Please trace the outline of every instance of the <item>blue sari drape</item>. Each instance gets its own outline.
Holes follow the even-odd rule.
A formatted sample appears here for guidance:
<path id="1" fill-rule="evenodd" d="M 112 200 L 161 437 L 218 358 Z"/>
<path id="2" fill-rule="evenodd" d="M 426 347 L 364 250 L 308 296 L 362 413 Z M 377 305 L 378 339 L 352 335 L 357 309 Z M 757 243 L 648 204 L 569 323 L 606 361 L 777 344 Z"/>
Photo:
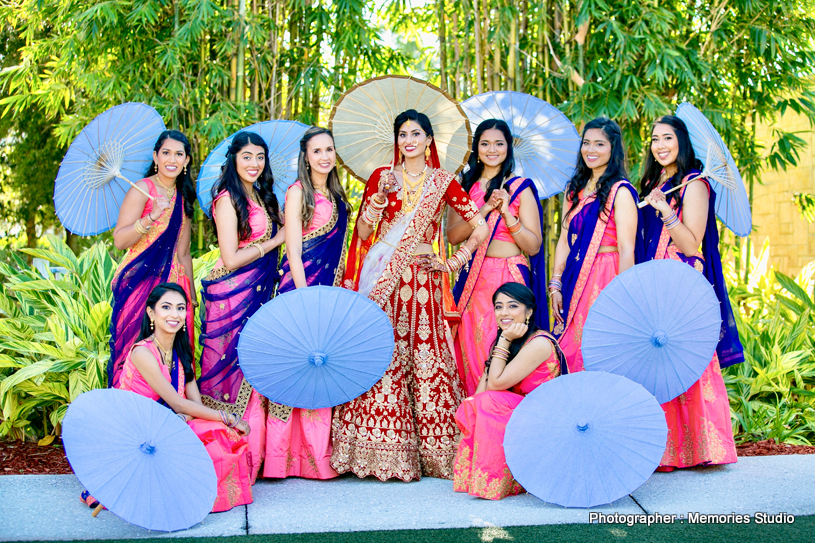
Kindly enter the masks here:
<path id="1" fill-rule="evenodd" d="M 130 349 L 139 335 L 142 320 L 139 312 L 139 318 L 134 318 L 126 308 L 139 308 L 144 311 L 147 299 L 155 286 L 168 280 L 170 274 L 183 220 L 183 199 L 179 193 L 175 199 L 175 203 L 167 227 L 160 235 L 117 274 L 112 283 L 113 303 L 110 328 L 110 358 L 108 364 L 108 387 L 115 387 L 118 383 L 118 378 Z"/>
<path id="2" fill-rule="evenodd" d="M 715 213 L 715 205 L 716 193 L 711 189 L 705 233 L 702 243 L 702 252 L 704 259 L 704 275 L 713 287 L 719 301 L 722 322 L 717 350 L 720 366 L 724 368 L 744 361 L 744 354 L 723 274 L 723 268 L 719 248 L 719 237 Z M 649 206 L 643 212 L 645 255 L 646 261 L 655 259 L 664 225 L 656 210 Z M 693 178 L 702 174 L 697 170 L 692 170 L 686 178 Z M 672 178 L 662 188 L 663 192 L 674 185 Z M 681 200 L 685 192 L 680 190 L 681 194 L 676 196 Z M 675 194 L 668 195 L 670 203 Z"/>
<path id="3" fill-rule="evenodd" d="M 303 237 L 301 258 L 305 273 L 307 285 L 313 285 L 340 286 L 344 270 L 345 242 L 348 220 L 348 213 L 344 202 L 335 198 L 331 220 L 323 227 Z M 282 278 L 278 287 L 278 294 L 296 289 L 291 275 L 288 257 L 284 255 L 282 261 L 280 271 Z"/>
<path id="4" fill-rule="evenodd" d="M 549 315 L 548 310 L 546 265 L 545 252 L 542 244 L 541 248 L 537 254 L 528 258 L 530 267 L 528 277 L 524 274 L 528 286 L 533 292 L 538 304 L 536 312 L 536 323 L 541 330 L 549 330 Z M 465 287 L 472 271 L 471 267 L 475 258 L 475 253 L 470 260 L 469 265 L 461 269 L 453 289 L 453 295 L 459 311 L 463 311 L 467 301 L 462 299 Z M 540 232 L 543 233 L 543 211 L 534 182 L 528 178 L 523 180 L 521 184 L 510 196 L 510 206 L 526 188 L 530 188 L 537 204 L 539 220 Z M 498 213 L 499 216 L 486 243 L 487 248 L 492 241 L 502 220 L 500 213 L 496 210 L 490 213 Z M 510 185 L 519 177 L 514 177 L 506 182 L 504 186 Z M 473 280 L 477 281 L 477 276 Z"/>
<path id="5" fill-rule="evenodd" d="M 252 388 L 245 380 L 239 365 L 237 348 L 240 332 L 248 320 L 261 306 L 272 298 L 279 275 L 277 269 L 279 253 L 277 248 L 262 257 L 242 267 L 215 279 L 202 281 L 202 306 L 200 343 L 203 348 L 201 358 L 201 375 L 198 381 L 198 387 L 206 405 L 219 409 L 227 409 L 242 416 L 248 402 Z M 270 238 L 276 234 L 277 226 L 272 223 Z"/>
<path id="6" fill-rule="evenodd" d="M 589 248 L 595 235 L 602 210 L 599 200 L 595 199 L 569 220 L 568 241 L 570 249 L 562 276 L 561 281 L 563 285 L 561 291 L 563 299 L 564 320 L 567 320 L 577 282 L 580 275 L 585 257 L 589 252 Z M 642 241 L 643 229 L 642 213 L 638 208 L 638 219 L 637 234 L 635 240 L 635 263 L 643 262 L 644 257 L 644 249 Z M 639 201 L 637 192 L 630 183 L 626 182 L 619 187 L 629 190 L 635 202 Z M 610 201 L 606 205 L 613 208 L 617 192 L 609 196 Z M 566 327 L 561 330 L 553 331 L 554 335 L 559 339 Z M 602 237 L 602 231 L 597 234 Z"/>

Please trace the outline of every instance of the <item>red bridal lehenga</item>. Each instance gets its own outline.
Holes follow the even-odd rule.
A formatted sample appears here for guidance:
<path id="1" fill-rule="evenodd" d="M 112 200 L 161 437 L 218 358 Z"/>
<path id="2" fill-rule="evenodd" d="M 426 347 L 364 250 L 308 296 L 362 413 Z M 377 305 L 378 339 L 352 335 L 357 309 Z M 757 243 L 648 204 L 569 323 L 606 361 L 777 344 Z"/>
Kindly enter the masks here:
<path id="1" fill-rule="evenodd" d="M 468 221 L 478 215 L 478 210 L 451 173 L 440 169 L 430 169 L 414 207 L 416 195 L 406 194 L 404 190 L 388 194 L 387 207 L 375 233 L 366 241 L 359 239 L 355 230 L 350 249 L 344 286 L 361 292 L 373 300 L 385 311 L 394 327 L 395 345 L 392 361 L 383 378 L 367 392 L 354 400 L 335 409 L 332 430 L 333 440 L 332 467 L 340 473 L 351 471 L 360 477 L 372 475 L 382 480 L 393 478 L 404 480 L 420 479 L 422 475 L 451 479 L 458 436 L 454 416 L 463 396 L 456 365 L 450 349 L 451 340 L 444 321 L 443 282 L 448 279 L 440 272 L 428 271 L 415 264 L 414 251 L 419 243 L 431 244 L 439 239 L 441 219 L 447 204 Z M 377 190 L 381 175 L 387 175 L 387 168 L 378 168 L 368 180 L 357 223 Z M 438 163 L 431 144 L 432 163 Z"/>

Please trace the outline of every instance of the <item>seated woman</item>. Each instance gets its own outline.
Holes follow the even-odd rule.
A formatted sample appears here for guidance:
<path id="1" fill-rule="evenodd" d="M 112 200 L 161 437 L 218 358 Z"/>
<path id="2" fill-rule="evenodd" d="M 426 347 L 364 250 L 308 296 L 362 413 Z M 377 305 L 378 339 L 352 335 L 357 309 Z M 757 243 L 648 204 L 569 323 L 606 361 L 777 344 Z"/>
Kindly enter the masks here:
<path id="1" fill-rule="evenodd" d="M 509 282 L 499 287 L 493 295 L 493 305 L 499 333 L 474 396 L 467 398 L 456 412 L 455 419 L 462 435 L 454 465 L 454 490 L 483 498 L 496 500 L 523 492 L 523 488 L 513 478 L 506 463 L 503 447 L 505 429 L 514 409 L 526 395 L 543 383 L 567 372 L 566 360 L 554 337 L 538 328 L 535 322 L 536 301 L 532 291 L 521 283 Z"/>
<path id="2" fill-rule="evenodd" d="M 253 503 L 247 457 L 249 425 L 236 414 L 211 409 L 203 405 L 194 376 L 190 344 L 185 330 L 188 301 L 184 288 L 174 283 L 162 283 L 154 288 L 147 299 L 139 336 L 126 358 L 117 388 L 128 390 L 160 402 L 174 411 L 185 420 L 204 444 L 213 461 L 218 481 L 217 496 L 212 512 L 226 511 L 235 506 Z"/>

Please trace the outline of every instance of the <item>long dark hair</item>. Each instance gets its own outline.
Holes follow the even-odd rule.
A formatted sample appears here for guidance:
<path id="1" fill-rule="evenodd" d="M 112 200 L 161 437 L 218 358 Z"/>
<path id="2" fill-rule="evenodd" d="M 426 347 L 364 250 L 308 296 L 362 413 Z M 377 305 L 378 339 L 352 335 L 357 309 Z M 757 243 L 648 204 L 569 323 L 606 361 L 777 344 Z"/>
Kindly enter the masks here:
<path id="1" fill-rule="evenodd" d="M 146 305 L 137 342 L 145 339 L 153 334 L 150 326 L 151 320 L 147 313 L 146 308 L 152 308 L 155 312 L 155 307 L 159 300 L 168 292 L 175 292 L 180 294 L 188 304 L 189 300 L 186 293 L 182 287 L 175 283 L 161 283 L 152 290 L 146 301 Z M 188 334 L 183 328 L 181 332 L 176 333 L 174 338 L 173 349 L 183 367 L 185 378 L 185 383 L 192 381 L 195 377 L 194 371 L 192 365 L 193 357 Z"/>
<path id="2" fill-rule="evenodd" d="M 678 172 L 671 178 L 672 187 L 680 184 L 685 176 L 693 169 L 703 170 L 703 164 L 696 156 L 690 140 L 689 130 L 683 120 L 673 115 L 665 115 L 655 120 L 651 127 L 651 135 L 658 124 L 664 124 L 670 126 L 676 135 L 678 146 L 678 152 L 675 164 Z M 650 141 L 645 147 L 643 172 L 640 182 L 640 200 L 649 195 L 660 183 L 660 176 L 663 166 L 654 158 Z M 681 207 L 681 199 L 676 191 L 666 196 L 669 203 L 676 197 L 677 204 Z"/>
<path id="3" fill-rule="evenodd" d="M 188 139 L 182 132 L 175 130 L 165 130 L 159 136 L 154 146 L 154 152 L 158 153 L 167 139 L 170 139 L 182 143 L 186 155 L 190 158 L 190 162 L 186 167 L 182 167 L 181 171 L 176 178 L 176 187 L 182 196 L 184 205 L 184 214 L 189 218 L 193 218 L 193 205 L 196 199 L 196 193 L 191 173 L 192 169 L 192 160 L 191 145 Z M 155 163 L 152 163 L 145 174 L 145 178 L 158 173 Z"/>
<path id="4" fill-rule="evenodd" d="M 503 294 L 533 311 L 529 319 L 527 332 L 521 337 L 511 342 L 507 359 L 507 364 L 515 357 L 530 337 L 540 329 L 536 324 L 535 313 L 537 309 L 537 304 L 535 296 L 532 290 L 523 284 L 515 282 L 507 282 L 500 286 L 493 295 L 492 301 L 494 305 L 499 294 Z M 501 337 L 501 331 L 500 329 L 495 341 L 490 351 L 491 352 Z M 489 358 L 486 365 L 489 366 Z"/>
<path id="5" fill-rule="evenodd" d="M 257 189 L 259 197 L 271 219 L 276 223 L 281 224 L 278 201 L 273 191 L 274 180 L 270 164 L 267 145 L 261 136 L 253 132 L 241 131 L 235 135 L 227 151 L 226 160 L 219 178 L 212 190 L 212 201 L 223 189 L 228 192 L 235 207 L 238 218 L 238 232 L 239 240 L 247 240 L 252 234 L 249 222 L 249 203 L 248 198 L 244 191 L 243 184 L 237 172 L 236 162 L 237 156 L 243 148 L 250 144 L 261 147 L 266 155 L 263 170 L 257 183 Z M 217 236 L 217 224 L 215 227 Z"/>
<path id="6" fill-rule="evenodd" d="M 601 129 L 611 145 L 611 155 L 605 170 L 598 181 L 596 187 L 596 195 L 601 207 L 601 213 L 605 212 L 605 207 L 612 187 L 616 182 L 628 178 L 624 146 L 620 127 L 616 122 L 605 117 L 598 117 L 586 124 L 581 137 L 581 143 L 585 138 L 586 132 L 591 129 Z M 578 152 L 576 170 L 568 184 L 566 191 L 566 197 L 572 202 L 570 208 L 563 218 L 563 227 L 568 226 L 568 218 L 571 213 L 579 204 L 578 194 L 586 186 L 592 175 L 592 169 L 587 166 L 581 152 Z"/>
<path id="7" fill-rule="evenodd" d="M 301 182 L 303 193 L 301 217 L 304 228 L 310 223 L 313 217 L 315 208 L 315 201 L 314 188 L 312 183 L 307 155 L 308 143 L 316 135 L 327 134 L 333 139 L 333 133 L 328 129 L 316 126 L 312 126 L 305 132 L 300 141 L 300 149 L 298 161 L 298 178 Z M 329 173 L 327 179 L 327 187 L 337 203 L 344 203 L 347 211 L 351 212 L 351 207 L 344 189 L 340 181 L 336 164 Z"/>
<path id="8" fill-rule="evenodd" d="M 478 150 L 481 138 L 486 130 L 495 129 L 501 131 L 507 143 L 507 154 L 498 174 L 489 181 L 484 200 L 488 201 L 493 191 L 501 188 L 504 180 L 510 177 L 515 165 L 513 145 L 513 138 L 508 125 L 505 121 L 497 119 L 487 119 L 479 124 L 474 134 L 471 153 L 468 160 L 468 167 L 462 175 L 462 186 L 466 192 L 481 178 L 484 167 L 478 156 Z"/>

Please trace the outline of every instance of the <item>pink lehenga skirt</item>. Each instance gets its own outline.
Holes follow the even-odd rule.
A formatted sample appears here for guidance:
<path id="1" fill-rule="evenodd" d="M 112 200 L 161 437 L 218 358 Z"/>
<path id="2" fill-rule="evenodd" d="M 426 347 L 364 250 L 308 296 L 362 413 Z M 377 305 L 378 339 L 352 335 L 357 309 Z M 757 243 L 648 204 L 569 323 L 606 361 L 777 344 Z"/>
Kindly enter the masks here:
<path id="1" fill-rule="evenodd" d="M 325 408 L 312 410 L 287 407 L 273 402 L 269 402 L 266 430 L 264 477 L 281 478 L 293 476 L 315 479 L 330 479 L 339 475 L 330 465 L 331 449 L 331 430 L 332 408 Z"/>
<path id="2" fill-rule="evenodd" d="M 468 398 L 462 403 L 455 415 L 457 425 L 462 434 L 454 464 L 454 490 L 483 498 L 496 500 L 523 492 L 523 487 L 515 481 L 507 465 L 504 453 L 503 444 L 506 426 L 514 410 L 524 397 L 509 391 L 485 391 Z"/>
<path id="3" fill-rule="evenodd" d="M 488 357 L 497 334 L 497 328 L 492 300 L 495 290 L 507 282 L 528 283 L 519 266 L 523 266 L 528 276 L 528 264 L 525 256 L 519 255 L 514 257 L 504 258 L 486 257 L 483 262 L 477 284 L 461 316 L 461 321 L 456 338 L 456 357 L 461 363 L 464 375 L 462 377 L 467 396 L 473 396 L 484 371 L 484 364 Z"/>
<path id="4" fill-rule="evenodd" d="M 213 462 L 218 481 L 216 501 L 211 512 L 220 512 L 229 510 L 236 506 L 253 503 L 247 454 L 248 444 L 246 439 L 235 431 L 227 428 L 222 423 L 199 419 L 193 419 L 188 424 L 202 442 Z"/>
<path id="5" fill-rule="evenodd" d="M 714 353 L 713 359 L 705 370 L 700 379 L 685 392 L 673 400 L 662 405 L 668 426 L 668 438 L 665 452 L 660 463 L 661 467 L 683 468 L 701 465 L 736 463 L 737 457 L 731 423 L 729 401 L 717 357 Z"/>
<path id="6" fill-rule="evenodd" d="M 589 273 L 585 288 L 579 298 L 573 319 L 560 337 L 558 342 L 567 360 L 568 368 L 570 373 L 584 371 L 584 362 L 581 348 L 583 330 L 589 310 L 603 289 L 618 275 L 619 265 L 619 252 L 614 252 L 597 254 L 593 265 Z M 569 309 L 564 307 L 564 317 Z"/>

